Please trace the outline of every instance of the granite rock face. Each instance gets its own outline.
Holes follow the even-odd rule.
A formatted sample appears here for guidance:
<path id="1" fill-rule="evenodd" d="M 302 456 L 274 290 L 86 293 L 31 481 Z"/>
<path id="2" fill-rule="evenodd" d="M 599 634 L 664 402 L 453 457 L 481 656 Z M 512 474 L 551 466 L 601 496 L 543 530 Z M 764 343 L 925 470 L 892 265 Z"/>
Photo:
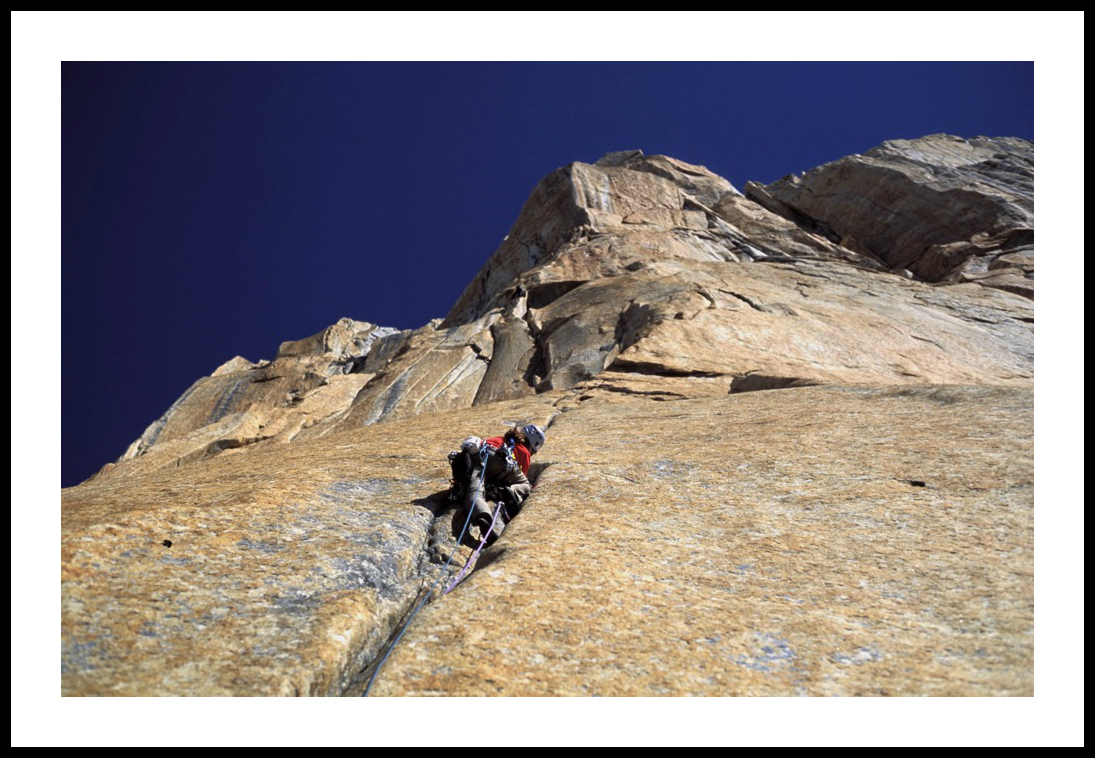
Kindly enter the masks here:
<path id="1" fill-rule="evenodd" d="M 454 592 L 427 605 L 375 681 L 379 694 L 1031 694 L 1033 690 L 1033 330 L 1032 257 L 1032 146 L 1022 141 L 935 137 L 897 142 L 743 194 L 706 168 L 630 150 L 558 169 L 537 185 L 509 234 L 444 318 L 405 332 L 346 319 L 307 339 L 284 343 L 270 362 L 234 358 L 192 386 L 112 465 L 62 496 L 62 689 L 65 694 L 359 694 L 408 610 L 433 586 L 446 559 L 461 567 L 477 545 L 475 529 L 458 544 L 463 515 L 447 499 L 447 452 L 469 434 L 495 434 L 514 422 L 546 425 L 549 443 L 535 459 L 530 503 Z"/>
<path id="2" fill-rule="evenodd" d="M 377 695 L 672 695 L 1030 695 L 1033 691 L 1033 631 L 1032 396 L 1026 389 L 922 386 L 886 388 L 808 388 L 662 403 L 634 398 L 618 403 L 586 400 L 555 418 L 540 480 L 526 509 L 481 559 L 475 573 L 442 601 L 427 605 L 379 675 L 373 691 Z"/>
<path id="3" fill-rule="evenodd" d="M 506 308 L 515 295 L 527 290 L 531 309 L 541 307 L 568 289 L 592 279 L 621 276 L 639 265 L 670 259 L 727 262 L 796 258 L 832 258 L 881 268 L 873 259 L 835 245 L 821 236 L 809 233 L 741 196 L 727 181 L 705 169 L 662 156 L 645 156 L 639 151 L 611 154 L 594 164 L 574 163 L 547 176 L 534 190 L 506 239 L 462 294 L 444 322 L 448 325 L 466 323 L 498 308 Z"/>
<path id="4" fill-rule="evenodd" d="M 853 155 L 766 186 L 748 184 L 746 195 L 765 207 L 848 248 L 881 258 L 891 269 L 907 269 L 921 279 L 932 282 L 973 281 L 1033 298 L 1034 251 L 1033 144 L 1021 139 L 1007 138 L 966 140 L 948 135 L 934 135 L 916 140 L 893 140 L 862 155 Z"/>
<path id="5" fill-rule="evenodd" d="M 1021 170 L 1026 142 L 931 138 L 887 144 L 867 156 L 844 159 L 851 168 L 822 167 L 793 182 L 749 190 L 765 204 L 752 201 L 705 168 L 634 150 L 610 154 L 594 164 L 574 163 L 549 175 L 535 188 L 506 239 L 463 293 L 446 318 L 408 333 L 344 319 L 319 335 L 284 344 L 273 361 L 253 365 L 238 357 L 194 385 L 129 448 L 122 461 L 143 458 L 142 466 L 175 466 L 257 443 L 275 444 L 432 411 L 510 399 L 578 384 L 606 372 L 718 378 L 727 392 L 837 382 L 1025 383 L 1033 376 L 1033 304 L 973 286 L 932 287 L 893 275 L 890 265 L 917 266 L 891 252 L 882 257 L 789 209 L 792 184 L 808 197 L 829 197 L 841 219 L 858 218 L 840 203 L 858 204 L 860 216 L 880 200 L 896 207 L 898 195 L 911 222 L 900 228 L 889 218 L 877 223 L 881 234 L 899 235 L 903 243 L 978 235 L 973 230 L 1032 225 L 1030 176 Z M 1027 294 L 1007 283 L 1015 272 L 1001 267 L 1027 253 L 1009 248 L 964 259 L 962 272 L 942 277 Z M 970 196 L 980 215 L 948 198 Z M 990 149 L 1013 150 L 995 162 L 984 157 Z M 890 250 L 868 233 L 855 233 L 879 250 Z M 873 184 L 859 175 L 868 170 L 887 178 Z M 1007 179 L 1016 177 L 1014 195 L 1003 199 Z M 969 273 L 984 263 L 988 278 Z M 814 183 L 837 188 L 824 194 Z"/>
<path id="6" fill-rule="evenodd" d="M 436 422 L 437 436 L 430 446 L 409 455 L 405 441 L 421 421 L 393 422 L 322 439 L 253 447 L 183 467 L 141 471 L 123 479 L 102 476 L 64 492 L 62 512 L 62 693 L 68 695 L 337 695 L 348 690 L 388 637 L 426 580 L 441 568 L 430 561 L 439 547 L 469 557 L 471 547 L 457 548 L 453 535 L 435 533 L 443 518 L 442 496 L 448 482 L 447 443 L 458 428 L 495 428 L 510 409 L 494 407 Z"/>
<path id="7" fill-rule="evenodd" d="M 253 364 L 239 355 L 216 369 L 210 376 L 199 379 L 128 448 L 118 463 L 140 460 L 140 469 L 177 466 L 263 441 L 288 442 L 303 429 L 345 410 L 363 386 L 384 366 L 409 338 L 411 334 L 345 318 L 312 337 L 283 343 L 274 359 Z M 114 465 L 99 473 L 117 477 L 137 470 L 135 466 Z"/>
<path id="8" fill-rule="evenodd" d="M 448 477 L 445 452 L 468 431 L 495 431 L 514 419 L 548 425 L 548 444 L 536 459 L 539 476 L 527 507 L 456 590 L 425 607 L 376 679 L 373 694 L 522 695 L 1032 694 L 1033 645 L 1032 393 L 1027 389 L 919 385 L 881 388 L 811 387 L 683 400 L 651 395 L 574 390 L 419 416 L 133 477 L 121 486 L 104 477 L 65 492 L 62 519 L 62 686 L 71 695 L 358 694 L 366 683 L 361 671 L 375 658 L 411 603 L 440 576 L 440 560 L 457 551 L 456 568 L 470 555 L 472 542 L 456 548 L 452 530 L 461 520 L 442 500 Z M 427 424 L 436 437 L 410 452 L 404 442 Z"/>

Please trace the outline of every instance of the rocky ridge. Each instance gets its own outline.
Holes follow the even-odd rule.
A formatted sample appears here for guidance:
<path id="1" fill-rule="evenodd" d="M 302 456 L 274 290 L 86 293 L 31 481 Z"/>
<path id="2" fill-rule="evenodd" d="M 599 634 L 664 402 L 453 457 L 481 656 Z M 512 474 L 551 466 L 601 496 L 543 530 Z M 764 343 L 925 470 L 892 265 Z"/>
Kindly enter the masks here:
<path id="1" fill-rule="evenodd" d="M 1032 146 L 1020 140 L 961 140 L 936 136 L 913 142 L 898 141 L 762 188 L 749 184 L 749 199 L 705 168 L 637 151 L 613 153 L 592 164 L 574 163 L 547 176 L 534 190 L 510 232 L 444 319 L 408 333 L 345 319 L 314 337 L 283 344 L 274 360 L 252 364 L 237 357 L 194 385 L 128 449 L 121 461 L 143 457 L 142 465 L 173 466 L 259 442 L 279 443 L 426 412 L 570 388 L 606 373 L 607 384 L 620 388 L 651 375 L 708 378 L 732 391 L 841 382 L 1025 383 L 1032 378 L 1033 305 L 993 293 L 992 287 L 1027 294 L 1004 264 L 1019 255 L 1029 262 L 1029 287 L 1033 286 L 1033 249 L 962 247 L 960 272 L 934 278 L 989 287 L 917 287 L 907 253 L 889 251 L 911 239 L 981 239 L 975 229 L 1021 237 L 1019 223 L 1033 228 L 1031 172 L 986 168 L 995 149 L 1021 167 L 1033 162 Z M 876 200 L 862 198 L 877 187 L 859 175 L 861 164 L 894 179 L 876 191 L 900 196 L 914 222 L 898 229 L 890 218 L 876 224 L 894 240 L 855 232 L 881 253 L 852 251 L 865 246 L 796 209 L 826 214 L 796 197 L 822 195 L 815 185 L 835 185 L 831 201 L 851 227 Z M 952 194 L 976 197 L 956 210 L 949 199 L 934 208 L 927 200 Z M 893 277 L 884 259 L 899 263 L 902 279 Z M 1007 193 L 1007 177 L 1017 176 L 1015 192 Z M 845 205 L 858 203 L 858 215 L 845 212 Z M 980 266 L 992 276 L 971 273 Z"/>
<path id="2" fill-rule="evenodd" d="M 443 497 L 448 477 L 445 453 L 460 437 L 518 421 L 550 426 L 530 505 L 456 592 L 427 607 L 376 685 L 383 694 L 1029 694 L 1032 690 L 1033 146 L 1023 140 L 933 136 L 884 146 L 745 193 L 704 168 L 631 150 L 559 169 L 537 185 L 510 232 L 445 317 L 411 332 L 344 319 L 313 337 L 283 344 L 272 361 L 233 359 L 193 385 L 113 464 L 62 497 L 62 687 L 67 694 L 352 694 L 403 615 L 448 556 L 471 554 Z M 425 423 L 432 435 L 413 455 L 399 441 Z"/>
<path id="3" fill-rule="evenodd" d="M 1008 138 L 966 140 L 948 135 L 934 135 L 917 140 L 893 140 L 862 155 L 850 156 L 764 187 L 750 183 L 745 190 L 749 198 L 848 248 L 879 256 L 891 269 L 905 269 L 926 282 L 973 281 L 1033 298 L 1033 185 L 1033 145 L 1025 140 Z"/>

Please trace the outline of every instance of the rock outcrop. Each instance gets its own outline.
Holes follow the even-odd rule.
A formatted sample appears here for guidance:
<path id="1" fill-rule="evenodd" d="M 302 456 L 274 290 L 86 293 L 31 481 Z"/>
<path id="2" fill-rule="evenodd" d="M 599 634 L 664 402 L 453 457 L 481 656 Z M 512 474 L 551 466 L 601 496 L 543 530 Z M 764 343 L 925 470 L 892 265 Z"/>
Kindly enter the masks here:
<path id="1" fill-rule="evenodd" d="M 457 590 L 425 608 L 374 685 L 381 694 L 1028 694 L 1032 693 L 1033 148 L 1026 141 L 932 137 L 881 147 L 744 194 L 705 168 L 631 150 L 557 170 L 537 185 L 509 234 L 444 318 L 408 332 L 345 319 L 313 337 L 284 343 L 270 362 L 235 358 L 193 385 L 119 459 L 90 481 L 64 492 L 62 514 L 62 688 L 66 694 L 358 694 L 378 655 L 450 555 L 464 561 L 474 548 L 446 500 L 448 450 L 469 433 L 496 433 L 507 423 L 541 423 L 549 429 L 530 503 Z"/>
<path id="2" fill-rule="evenodd" d="M 748 198 L 843 246 L 882 259 L 891 269 L 906 269 L 927 282 L 973 281 L 1033 298 L 1033 144 L 1021 139 L 1007 138 L 966 140 L 944 134 L 919 139 L 890 141 L 862 155 L 853 155 L 766 186 L 751 184 L 745 189 Z"/>
<path id="3" fill-rule="evenodd" d="M 286 442 L 311 425 L 345 411 L 359 392 L 409 339 L 411 334 L 345 318 L 310 338 L 282 343 L 274 360 L 253 363 L 238 356 L 219 367 L 209 376 L 199 379 L 129 447 L 118 463 L 140 460 L 140 470 L 185 464 L 262 441 Z M 102 473 L 115 476 L 133 473 L 139 467 L 114 465 Z"/>
<path id="4" fill-rule="evenodd" d="M 977 229 L 992 229 L 993 239 L 1017 223 L 1032 227 L 1032 172 L 1019 169 L 1033 158 L 1028 142 L 931 137 L 911 143 L 899 141 L 765 188 L 750 185 L 751 201 L 706 168 L 636 151 L 613 153 L 594 164 L 576 163 L 552 173 L 535 188 L 511 231 L 444 319 L 410 333 L 345 319 L 311 338 L 283 344 L 274 361 L 251 364 L 238 357 L 196 383 L 129 448 L 122 461 L 142 458 L 142 466 L 175 466 L 259 442 L 282 442 L 429 412 L 570 388 L 602 374 L 705 377 L 721 382 L 726 392 L 828 383 L 1025 383 L 1033 377 L 1033 305 L 974 286 L 927 287 L 891 273 L 887 264 L 916 268 L 884 233 L 911 249 L 920 241 L 978 237 Z M 1027 294 L 1001 267 L 1019 251 L 971 254 L 967 245 L 961 272 L 944 277 Z M 790 208 L 792 203 L 819 216 L 836 215 L 883 256 Z M 872 191 L 903 210 L 906 226 L 871 218 Z M 875 224 L 875 232 L 860 231 L 859 217 Z M 995 162 L 986 157 L 993 150 L 1012 150 Z M 886 177 L 876 182 L 859 176 L 866 171 Z M 971 274 L 982 263 L 992 277 Z M 950 196 L 967 198 L 959 209 Z"/>

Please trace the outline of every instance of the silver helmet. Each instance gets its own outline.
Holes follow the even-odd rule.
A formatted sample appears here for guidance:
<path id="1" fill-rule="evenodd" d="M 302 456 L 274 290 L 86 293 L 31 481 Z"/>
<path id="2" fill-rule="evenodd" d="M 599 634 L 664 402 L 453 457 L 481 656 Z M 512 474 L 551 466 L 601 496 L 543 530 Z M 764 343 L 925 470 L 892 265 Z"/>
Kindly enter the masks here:
<path id="1" fill-rule="evenodd" d="M 544 443 L 546 438 L 544 430 L 539 426 L 531 424 L 523 427 L 523 431 L 529 442 L 531 453 L 535 454 Z"/>

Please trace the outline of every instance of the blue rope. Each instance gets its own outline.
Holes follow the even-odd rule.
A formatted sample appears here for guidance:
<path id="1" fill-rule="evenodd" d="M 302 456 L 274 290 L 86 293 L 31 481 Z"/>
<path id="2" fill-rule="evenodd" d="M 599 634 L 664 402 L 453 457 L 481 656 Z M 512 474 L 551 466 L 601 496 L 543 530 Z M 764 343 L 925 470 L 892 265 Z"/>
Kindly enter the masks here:
<path id="1" fill-rule="evenodd" d="M 446 595 L 454 589 L 477 558 L 483 548 L 487 543 L 487 536 L 483 536 L 479 545 L 468 559 L 460 573 L 456 577 L 442 593 Z M 490 535 L 493 531 L 494 527 L 504 510 L 503 503 L 498 501 L 497 507 L 494 512 L 489 526 L 486 535 Z"/>
<path id="2" fill-rule="evenodd" d="M 434 584 L 414 609 L 401 630 L 375 668 L 361 697 L 367 697 L 372 686 L 380 670 L 390 654 L 395 648 L 405 632 L 413 621 L 420 608 L 427 602 L 444 577 L 450 564 L 458 551 L 470 524 L 473 508 L 468 506 L 465 523 L 457 540 L 456 547 L 444 565 Z M 481 473 L 475 494 L 472 499 L 473 504 L 485 478 L 486 461 L 490 454 L 491 449 L 484 443 L 480 452 Z"/>

